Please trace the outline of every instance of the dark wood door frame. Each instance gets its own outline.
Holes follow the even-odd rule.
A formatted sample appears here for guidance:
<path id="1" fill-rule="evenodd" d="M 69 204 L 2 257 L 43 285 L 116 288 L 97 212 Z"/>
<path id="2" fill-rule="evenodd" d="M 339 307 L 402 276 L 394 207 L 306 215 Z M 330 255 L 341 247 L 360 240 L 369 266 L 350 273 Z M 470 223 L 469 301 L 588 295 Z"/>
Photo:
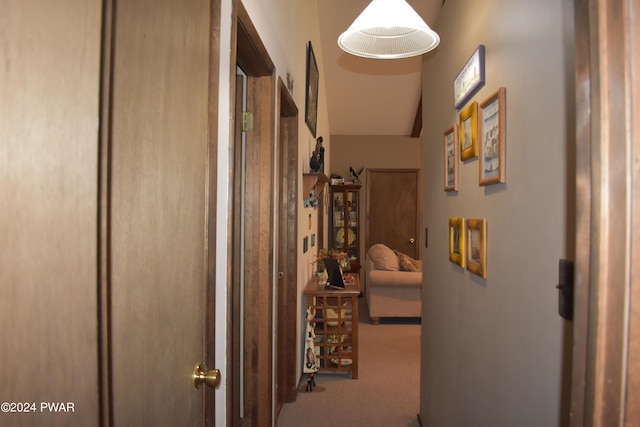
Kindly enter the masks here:
<path id="1" fill-rule="evenodd" d="M 278 414 L 282 404 L 296 400 L 296 362 L 297 300 L 297 239 L 298 207 L 297 196 L 298 174 L 298 110 L 282 79 L 279 79 L 278 84 L 280 97 L 278 119 L 279 119 L 278 154 L 278 208 L 276 261 L 278 266 L 278 272 L 276 292 L 277 309 L 276 318 L 276 414 Z"/>
<path id="2" fill-rule="evenodd" d="M 230 167 L 230 179 L 229 227 L 232 232 L 229 247 L 230 259 L 228 283 L 229 311 L 228 335 L 230 339 L 227 356 L 231 366 L 231 378 L 227 379 L 229 390 L 227 405 L 228 421 L 230 425 L 249 423 L 253 425 L 271 425 L 273 416 L 273 354 L 274 235 L 273 224 L 275 124 L 275 71 L 274 66 L 245 8 L 239 0 L 233 1 L 230 75 L 230 93 L 231 129 L 235 129 L 236 115 L 236 65 L 247 74 L 247 111 L 253 112 L 253 129 L 246 132 L 245 171 L 245 194 L 234 194 L 234 185 L 241 177 L 241 172 L 234 167 Z M 240 282 L 237 272 L 239 267 L 238 250 L 240 246 L 240 233 L 234 226 L 234 205 L 237 197 L 244 197 L 245 234 L 243 271 L 244 279 L 244 301 L 242 307 L 238 289 Z M 234 153 L 241 148 L 230 138 L 231 149 Z M 243 367 L 236 363 L 242 353 Z M 240 324 L 244 325 L 241 343 Z M 239 382 L 243 377 L 242 396 Z"/>
<path id="3" fill-rule="evenodd" d="M 640 425 L 640 407 L 637 403 L 640 395 L 640 265 L 637 261 L 640 244 L 640 173 L 637 160 L 640 152 L 640 106 L 640 83 L 636 77 L 640 60 L 637 47 L 640 43 L 640 26 L 636 16 L 637 0 L 575 0 L 575 7 L 577 146 L 576 170 L 577 206 L 576 229 L 576 258 L 572 392 L 571 411 L 571 426 L 605 426 Z"/>

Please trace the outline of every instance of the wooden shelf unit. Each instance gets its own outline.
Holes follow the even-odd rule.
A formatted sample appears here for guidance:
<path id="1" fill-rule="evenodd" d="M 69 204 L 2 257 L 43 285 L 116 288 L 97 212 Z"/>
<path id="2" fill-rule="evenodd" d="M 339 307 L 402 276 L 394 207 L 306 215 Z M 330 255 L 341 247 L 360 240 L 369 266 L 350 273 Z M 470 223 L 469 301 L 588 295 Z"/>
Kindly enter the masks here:
<path id="1" fill-rule="evenodd" d="M 345 274 L 346 289 L 326 288 L 317 277 L 312 278 L 304 291 L 307 306 L 314 314 L 315 350 L 319 371 L 351 372 L 352 379 L 358 379 L 358 298 L 361 292 L 358 274 Z"/>
<path id="2" fill-rule="evenodd" d="M 323 192 L 325 183 L 329 182 L 329 178 L 323 173 L 303 173 L 303 199 L 306 199 L 313 190 L 315 190 L 315 194 L 319 196 Z"/>

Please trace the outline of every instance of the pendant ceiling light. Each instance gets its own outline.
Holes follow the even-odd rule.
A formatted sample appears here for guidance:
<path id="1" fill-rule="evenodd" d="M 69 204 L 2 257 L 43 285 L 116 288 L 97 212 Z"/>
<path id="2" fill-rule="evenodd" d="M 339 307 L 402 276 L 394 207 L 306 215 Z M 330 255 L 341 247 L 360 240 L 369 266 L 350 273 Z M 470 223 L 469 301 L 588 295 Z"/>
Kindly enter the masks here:
<path id="1" fill-rule="evenodd" d="M 393 59 L 410 57 L 423 54 L 433 49 L 439 44 L 440 38 L 405 0 L 373 0 L 355 20 L 351 26 L 338 38 L 338 44 L 341 49 L 351 54 L 363 57 L 381 59 Z"/>

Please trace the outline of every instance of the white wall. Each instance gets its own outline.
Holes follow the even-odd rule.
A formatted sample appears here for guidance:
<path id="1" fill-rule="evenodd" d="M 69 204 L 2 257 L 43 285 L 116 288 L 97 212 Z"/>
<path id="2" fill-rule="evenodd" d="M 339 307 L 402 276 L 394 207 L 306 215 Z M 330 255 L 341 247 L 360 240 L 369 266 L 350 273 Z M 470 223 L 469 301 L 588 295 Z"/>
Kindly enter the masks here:
<path id="1" fill-rule="evenodd" d="M 573 258 L 572 200 L 574 196 L 572 159 L 573 125 L 572 11 L 570 2 L 516 0 L 446 1 L 435 27 L 442 41 L 436 51 L 426 55 L 423 64 L 423 130 L 424 224 L 429 230 L 429 247 L 423 251 L 425 258 L 420 413 L 425 426 L 550 426 L 563 424 L 566 410 L 567 347 L 571 327 L 557 315 L 557 267 L 559 258 Z M 486 45 L 486 85 L 473 99 L 480 103 L 503 85 L 507 92 L 507 183 L 484 187 L 478 186 L 478 159 L 460 163 L 460 183 L 458 193 L 443 192 L 443 132 L 459 120 L 453 104 L 453 81 L 464 64 L 480 43 Z M 482 279 L 448 261 L 448 217 L 486 218 L 488 225 L 487 250 L 487 279 Z"/>

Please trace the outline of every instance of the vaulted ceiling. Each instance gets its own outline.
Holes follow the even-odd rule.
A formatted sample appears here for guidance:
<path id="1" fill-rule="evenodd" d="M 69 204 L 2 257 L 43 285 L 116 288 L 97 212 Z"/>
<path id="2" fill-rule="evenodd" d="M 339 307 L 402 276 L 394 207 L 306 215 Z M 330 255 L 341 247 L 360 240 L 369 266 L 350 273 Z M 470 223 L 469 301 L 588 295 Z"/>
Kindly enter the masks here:
<path id="1" fill-rule="evenodd" d="M 421 96 L 421 79 L 422 57 L 390 60 L 380 60 L 357 57 L 343 52 L 337 45 L 337 37 L 350 26 L 353 21 L 368 4 L 370 0 L 318 0 L 318 9 L 325 82 L 319 84 L 325 84 L 331 130 L 332 135 L 411 135 L 414 131 L 416 114 L 418 110 Z M 408 0 L 408 2 L 432 29 L 444 1 L 440 0 Z"/>

